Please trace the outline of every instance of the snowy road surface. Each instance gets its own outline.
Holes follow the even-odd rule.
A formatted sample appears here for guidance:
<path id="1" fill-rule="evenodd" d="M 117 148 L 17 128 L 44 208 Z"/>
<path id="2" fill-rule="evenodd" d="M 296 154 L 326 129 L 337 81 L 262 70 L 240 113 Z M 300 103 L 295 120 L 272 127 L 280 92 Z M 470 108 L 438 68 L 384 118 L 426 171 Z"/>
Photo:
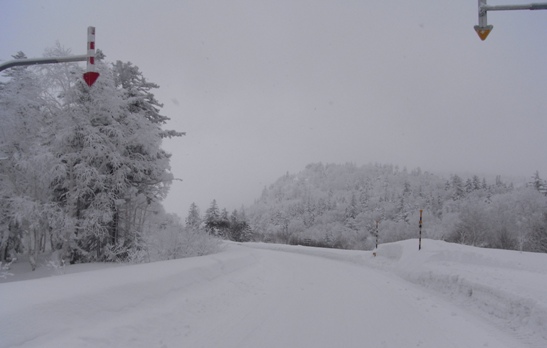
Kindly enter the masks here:
<path id="1" fill-rule="evenodd" d="M 375 259 L 370 252 L 341 251 L 257 244 L 227 244 L 222 253 L 201 257 L 139 265 L 124 266 L 82 273 L 0 284 L 0 347 L 313 347 L 466 347 L 545 347 L 544 301 L 536 298 L 531 305 L 542 310 L 526 320 L 527 330 L 513 329 L 502 320 L 492 321 L 458 300 L 433 289 L 408 280 L 396 272 L 395 263 L 406 249 L 405 243 L 381 249 Z M 432 257 L 425 251 L 419 257 Z"/>

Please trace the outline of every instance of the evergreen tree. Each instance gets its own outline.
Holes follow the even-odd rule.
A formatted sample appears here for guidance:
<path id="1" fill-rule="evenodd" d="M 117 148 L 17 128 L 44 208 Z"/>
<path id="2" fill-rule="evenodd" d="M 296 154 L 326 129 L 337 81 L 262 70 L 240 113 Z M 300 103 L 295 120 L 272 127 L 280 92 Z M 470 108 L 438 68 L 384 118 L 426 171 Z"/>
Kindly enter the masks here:
<path id="1" fill-rule="evenodd" d="M 217 224 L 217 228 L 219 229 L 219 234 L 222 236 L 226 236 L 228 233 L 229 235 L 230 221 L 228 212 L 224 207 L 221 212 L 220 217 Z"/>
<path id="2" fill-rule="evenodd" d="M 199 209 L 197 205 L 193 202 L 190 206 L 186 220 L 186 226 L 190 228 L 196 229 L 200 227 L 201 222 L 201 218 Z"/>
<path id="3" fill-rule="evenodd" d="M 210 234 L 214 235 L 218 235 L 219 230 L 218 228 L 220 217 L 220 212 L 217 203 L 215 199 L 212 200 L 210 207 L 206 210 L 205 217 L 205 225 L 206 229 Z"/>
<path id="4" fill-rule="evenodd" d="M 463 181 L 458 175 L 453 175 L 452 177 L 452 181 L 451 185 L 452 189 L 452 199 L 456 201 L 464 197 L 465 195 L 465 191 Z"/>
<path id="5" fill-rule="evenodd" d="M 126 218 L 123 222 L 126 232 L 132 228 L 131 223 L 134 219 L 135 214 L 141 214 L 146 211 L 146 207 L 153 201 L 160 201 L 166 196 L 170 183 L 173 178 L 169 172 L 169 154 L 160 148 L 162 138 L 176 136 L 181 136 L 185 133 L 168 130 L 162 130 L 160 126 L 167 122 L 169 118 L 160 114 L 160 110 L 163 105 L 158 102 L 152 92 L 153 89 L 160 88 L 157 84 L 147 81 L 138 67 L 129 62 L 125 63 L 118 61 L 112 65 L 112 72 L 114 84 L 119 91 L 129 113 L 145 123 L 153 137 L 139 139 L 125 149 L 126 155 L 139 160 L 137 164 L 140 168 L 132 168 L 133 174 L 145 170 L 146 176 L 133 175 L 127 177 L 135 189 L 123 198 L 127 201 L 126 210 Z M 115 228 L 118 224 L 114 224 L 111 228 Z M 116 216 L 124 212 L 119 211 Z"/>
<path id="6" fill-rule="evenodd" d="M 139 113 L 144 116 L 147 120 L 159 127 L 167 122 L 170 118 L 159 113 L 164 104 L 159 103 L 151 91 L 160 87 L 157 84 L 147 81 L 138 67 L 129 62 L 124 62 L 118 61 L 112 65 L 115 85 L 123 91 L 123 98 L 128 101 L 128 106 L 131 113 Z M 172 130 L 161 130 L 159 135 L 163 138 L 168 137 L 181 136 L 186 133 Z"/>
<path id="7" fill-rule="evenodd" d="M 347 220 L 351 219 L 355 219 L 356 217 L 359 213 L 358 208 L 358 204 L 355 192 L 352 192 L 349 204 L 346 209 L 345 215 Z"/>
<path id="8" fill-rule="evenodd" d="M 166 196 L 172 177 L 169 168 L 170 155 L 161 149 L 161 138 L 184 135 L 180 132 L 161 130 L 168 118 L 160 114 L 161 105 L 151 91 L 159 86 L 147 81 L 137 67 L 129 63 L 118 62 L 110 66 L 101 61 L 105 56 L 98 51 L 96 64 L 101 76 L 91 89 L 82 80 L 82 69 L 75 63 L 54 64 L 37 67 L 15 67 L 4 72 L 7 81 L 0 83 L 0 237 L 0 263 L 9 255 L 8 244 L 18 248 L 22 239 L 26 241 L 32 267 L 36 267 L 37 253 L 45 251 L 48 237 L 50 250 L 62 249 L 65 259 L 71 254 L 73 261 L 103 260 L 117 258 L 141 248 L 151 225 L 144 226 L 152 214 L 164 214 L 158 202 Z M 58 44 L 44 53 L 49 57 L 71 55 L 69 51 Z M 26 59 L 25 55 L 19 51 L 13 58 Z"/>
<path id="9" fill-rule="evenodd" d="M 472 179 L 470 178 L 468 178 L 465 183 L 465 192 L 468 194 L 474 191 L 474 184 Z"/>
<path id="10" fill-rule="evenodd" d="M 542 194 L 547 195 L 547 183 L 545 180 L 541 179 L 539 175 L 539 171 L 536 171 L 532 177 L 531 181 L 528 185 L 532 187 Z"/>
<path id="11" fill-rule="evenodd" d="M 11 239 L 13 246 L 21 244 L 24 236 L 32 269 L 36 269 L 36 260 L 39 252 L 45 248 L 46 234 L 49 228 L 49 222 L 53 220 L 57 210 L 55 205 L 50 203 L 51 195 L 49 188 L 52 178 L 51 174 L 55 161 L 43 143 L 43 129 L 48 127 L 44 111 L 46 105 L 43 97 L 41 80 L 33 67 L 14 67 L 4 72 L 9 81 L 2 84 L 0 91 L 0 148 L 3 158 L 0 162 L 0 196 L 2 200 L 0 212 L 0 241 L 1 245 L 0 262 L 4 261 L 9 253 L 8 243 Z M 13 59 L 27 59 L 23 52 L 18 52 Z"/>
<path id="12" fill-rule="evenodd" d="M 66 214 L 65 225 L 65 254 L 70 250 L 76 251 L 80 260 L 104 259 L 106 250 L 114 248 L 136 248 L 151 203 L 161 201 L 165 196 L 172 178 L 169 168 L 169 155 L 161 147 L 162 131 L 151 115 L 156 110 L 148 106 L 149 99 L 138 96 L 139 87 L 130 83 L 118 83 L 115 69 L 99 61 L 97 65 L 102 77 L 90 88 L 79 78 L 58 85 L 67 89 L 61 94 L 61 99 L 51 111 L 54 115 L 51 126 L 56 132 L 50 136 L 49 143 L 56 158 L 60 161 L 54 187 L 58 202 L 63 206 Z M 63 75 L 55 75 L 53 80 L 62 81 Z M 50 75 L 56 70 L 50 70 Z"/>
<path id="13" fill-rule="evenodd" d="M 241 242 L 250 241 L 252 237 L 250 227 L 248 223 L 243 209 L 242 209 L 240 214 L 237 210 L 234 210 L 230 216 L 229 238 L 234 241 Z"/>
<path id="14" fill-rule="evenodd" d="M 476 175 L 474 175 L 472 179 L 473 186 L 473 190 L 478 191 L 476 190 L 480 190 L 482 185 L 481 184 L 480 178 Z"/>

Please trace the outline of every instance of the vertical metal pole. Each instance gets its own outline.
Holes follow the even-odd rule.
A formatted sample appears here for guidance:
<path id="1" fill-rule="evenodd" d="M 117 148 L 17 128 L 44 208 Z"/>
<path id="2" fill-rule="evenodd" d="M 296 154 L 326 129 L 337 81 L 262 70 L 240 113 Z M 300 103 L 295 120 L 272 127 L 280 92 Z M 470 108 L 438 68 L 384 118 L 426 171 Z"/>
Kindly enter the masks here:
<path id="1" fill-rule="evenodd" d="M 421 209 L 420 208 L 420 212 L 419 229 L 419 250 L 421 250 L 421 246 L 422 232 L 422 214 L 423 210 Z"/>
<path id="2" fill-rule="evenodd" d="M 474 28 L 478 35 L 480 39 L 484 41 L 492 30 L 493 26 L 487 24 L 487 7 L 486 0 L 478 0 L 478 25 L 474 26 Z"/>
<path id="3" fill-rule="evenodd" d="M 87 72 L 94 72 L 96 71 L 95 64 L 95 27 L 89 26 L 87 32 L 88 36 L 87 55 L 88 53 L 87 66 Z"/>
<path id="4" fill-rule="evenodd" d="M 482 8 L 487 5 L 487 0 L 478 0 L 478 26 L 484 28 L 488 26 L 487 21 L 487 11 Z"/>
<path id="5" fill-rule="evenodd" d="M 99 76 L 99 74 L 96 70 L 95 61 L 95 27 L 89 26 L 87 32 L 87 69 L 83 76 L 84 80 L 90 88 L 93 85 Z"/>
<path id="6" fill-rule="evenodd" d="M 376 249 L 378 248 L 378 244 L 379 232 L 379 221 L 376 221 Z"/>

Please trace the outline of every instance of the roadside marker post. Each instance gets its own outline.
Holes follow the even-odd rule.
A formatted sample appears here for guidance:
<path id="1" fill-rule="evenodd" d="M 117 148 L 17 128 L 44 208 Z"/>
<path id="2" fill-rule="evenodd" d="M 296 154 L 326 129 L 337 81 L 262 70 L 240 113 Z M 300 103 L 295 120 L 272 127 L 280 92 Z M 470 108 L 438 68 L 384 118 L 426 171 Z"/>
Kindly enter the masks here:
<path id="1" fill-rule="evenodd" d="M 376 226 L 375 231 L 370 231 L 370 234 L 374 236 L 375 238 L 375 248 L 372 253 L 374 257 L 377 255 L 377 251 L 379 242 L 379 226 L 380 220 L 375 220 Z"/>
<path id="2" fill-rule="evenodd" d="M 420 209 L 420 213 L 419 226 L 419 250 L 421 250 L 421 246 L 422 232 L 422 215 L 423 211 L 424 210 Z"/>
<path id="3" fill-rule="evenodd" d="M 90 88 L 95 82 L 99 76 L 99 74 L 96 70 L 95 63 L 95 27 L 90 26 L 88 29 L 87 53 L 87 71 L 83 74 L 83 78 Z"/>
<path id="4" fill-rule="evenodd" d="M 376 244 L 375 248 L 378 249 L 378 245 L 379 233 L 379 222 L 377 219 L 376 224 Z"/>

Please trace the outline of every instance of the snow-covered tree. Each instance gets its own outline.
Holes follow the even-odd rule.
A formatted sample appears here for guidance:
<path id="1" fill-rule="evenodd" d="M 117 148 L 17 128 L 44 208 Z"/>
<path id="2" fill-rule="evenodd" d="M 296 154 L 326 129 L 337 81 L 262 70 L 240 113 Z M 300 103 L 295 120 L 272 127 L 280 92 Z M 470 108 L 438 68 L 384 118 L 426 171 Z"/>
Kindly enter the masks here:
<path id="1" fill-rule="evenodd" d="M 465 195 L 465 189 L 463 181 L 461 177 L 457 175 L 453 175 L 452 178 L 451 182 L 452 192 L 452 197 L 455 201 L 460 199 L 464 197 Z"/>
<path id="2" fill-rule="evenodd" d="M 147 81 L 138 67 L 129 62 L 124 62 L 118 61 L 112 65 L 112 68 L 116 87 L 121 89 L 123 94 L 123 98 L 127 101 L 130 112 L 135 113 L 139 113 L 152 123 L 159 127 L 167 122 L 170 118 L 159 113 L 164 104 L 158 102 L 151 90 L 159 88 L 157 84 Z M 163 138 L 168 137 L 181 136 L 186 133 L 173 130 L 160 130 L 160 136 Z"/>
<path id="3" fill-rule="evenodd" d="M 43 87 L 35 69 L 27 67 L 15 67 L 4 72 L 8 80 L 0 90 L 0 148 L 4 157 L 0 162 L 0 195 L 3 201 L 0 219 L 2 250 L 2 262 L 9 252 L 7 245 L 10 238 L 17 244 L 21 237 L 26 237 L 26 243 L 32 268 L 36 268 L 36 259 L 39 252 L 45 248 L 46 234 L 57 210 L 56 205 L 51 203 L 51 192 L 49 188 L 52 178 L 51 173 L 56 161 L 43 145 L 44 135 L 43 129 L 48 127 L 45 110 L 46 106 L 42 93 Z M 13 56 L 16 59 L 26 59 L 24 53 L 20 52 Z"/>
<path id="4" fill-rule="evenodd" d="M 198 229 L 201 223 L 201 218 L 199 209 L 197 205 L 193 202 L 190 206 L 187 217 L 185 221 L 188 228 L 191 228 Z"/>
<path id="5" fill-rule="evenodd" d="M 541 220 L 536 223 L 529 235 L 529 247 L 531 251 L 547 253 L 547 212 L 545 212 Z"/>
<path id="6" fill-rule="evenodd" d="M 230 216 L 229 227 L 229 239 L 240 242 L 243 242 L 252 240 L 252 231 L 247 221 L 244 209 L 242 208 L 238 213 L 238 210 L 234 210 Z"/>
<path id="7" fill-rule="evenodd" d="M 128 63 L 118 62 L 112 66 L 100 61 L 96 64 L 101 76 L 91 89 L 82 80 L 82 69 L 75 63 L 45 65 L 41 67 L 20 67 L 11 69 L 5 74 L 8 80 L 0 85 L 0 149 L 4 160 L 0 160 L 0 194 L 2 198 L 0 213 L 0 250 L 5 250 L 9 236 L 25 235 L 33 268 L 38 251 L 44 251 L 48 236 L 51 250 L 62 248 L 65 259 L 72 255 L 72 260 L 104 260 L 107 256 L 105 251 L 137 248 L 142 239 L 145 220 L 153 213 L 152 205 L 164 198 L 173 177 L 169 170 L 169 155 L 161 147 L 162 138 L 183 135 L 179 132 L 166 131 L 161 128 L 168 118 L 159 114 L 161 106 L 150 91 L 158 85 L 147 82 L 138 68 Z M 71 52 L 58 45 L 46 51 L 46 56 L 68 56 Z M 20 53 L 13 58 L 24 59 L 24 55 Z M 4 260 L 7 251 L 0 253 Z M 97 58 L 105 57 L 98 53 Z"/>
<path id="8" fill-rule="evenodd" d="M 529 183 L 528 185 L 532 187 L 542 194 L 547 195 L 547 181 L 540 178 L 539 173 L 539 171 L 536 171 L 532 177 L 532 179 Z"/>
<path id="9" fill-rule="evenodd" d="M 219 208 L 215 199 L 213 199 L 209 208 L 206 210 L 205 215 L 204 221 L 205 223 L 205 227 L 208 232 L 213 235 L 218 235 L 219 231 L 219 227 L 220 213 Z"/>
<path id="10" fill-rule="evenodd" d="M 130 98 L 126 90 L 134 87 L 130 83 L 116 84 L 116 72 L 104 64 L 98 63 L 102 77 L 90 89 L 79 80 L 65 96 L 65 107 L 59 109 L 57 120 L 64 120 L 55 127 L 59 130 L 52 142 L 56 148 L 56 154 L 63 164 L 61 174 L 58 178 L 57 190 L 62 193 L 59 197 L 68 207 L 69 216 L 74 220 L 74 233 L 78 238 L 75 246 L 88 258 L 92 249 L 100 259 L 102 247 L 107 244 L 133 246 L 142 227 L 139 223 L 150 204 L 164 198 L 173 177 L 169 171 L 169 155 L 161 148 L 162 130 L 155 120 L 145 98 L 140 99 L 132 93 Z"/>

